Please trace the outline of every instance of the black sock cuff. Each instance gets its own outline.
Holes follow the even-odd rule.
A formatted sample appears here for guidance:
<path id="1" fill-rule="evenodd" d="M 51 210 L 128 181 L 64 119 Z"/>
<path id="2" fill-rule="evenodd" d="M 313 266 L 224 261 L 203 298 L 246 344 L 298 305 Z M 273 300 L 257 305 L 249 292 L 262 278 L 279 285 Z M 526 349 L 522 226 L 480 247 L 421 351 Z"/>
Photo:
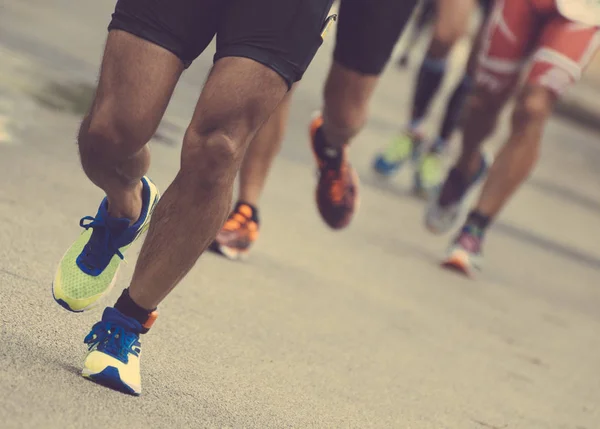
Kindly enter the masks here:
<path id="1" fill-rule="evenodd" d="M 482 230 L 484 230 L 488 227 L 491 222 L 491 217 L 487 216 L 476 210 L 474 210 L 469 213 L 466 224 L 468 225 L 472 225 Z"/>
<path id="2" fill-rule="evenodd" d="M 148 310 L 141 307 L 133 301 L 129 294 L 128 289 L 125 289 L 117 301 L 114 307 L 116 309 L 124 315 L 132 318 L 138 321 L 142 325 L 143 329 L 142 333 L 147 333 L 157 316 L 156 309 Z"/>

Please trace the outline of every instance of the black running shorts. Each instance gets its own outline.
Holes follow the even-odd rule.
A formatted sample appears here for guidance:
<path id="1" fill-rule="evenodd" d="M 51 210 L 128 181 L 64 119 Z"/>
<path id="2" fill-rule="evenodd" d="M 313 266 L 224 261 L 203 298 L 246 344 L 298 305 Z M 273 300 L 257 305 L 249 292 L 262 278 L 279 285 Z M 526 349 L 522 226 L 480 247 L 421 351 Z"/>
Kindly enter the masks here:
<path id="1" fill-rule="evenodd" d="M 334 56 L 335 61 L 349 69 L 365 75 L 378 75 L 382 72 L 390 57 L 415 7 L 417 0 L 341 0 Z"/>
<path id="2" fill-rule="evenodd" d="M 217 42 L 215 61 L 224 57 L 246 57 L 270 67 L 282 76 L 290 86 L 301 78 L 322 43 L 320 33 L 333 0 L 118 0 L 109 28 L 122 30 L 161 46 L 180 58 L 187 67 L 204 51 L 216 34 Z"/>

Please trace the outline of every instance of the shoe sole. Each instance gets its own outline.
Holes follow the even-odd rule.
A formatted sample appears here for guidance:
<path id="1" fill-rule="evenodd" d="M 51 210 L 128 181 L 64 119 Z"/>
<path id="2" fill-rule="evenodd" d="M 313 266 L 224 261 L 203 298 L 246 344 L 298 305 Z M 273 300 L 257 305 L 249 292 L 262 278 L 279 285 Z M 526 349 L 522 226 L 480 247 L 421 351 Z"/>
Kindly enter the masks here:
<path id="1" fill-rule="evenodd" d="M 139 396 L 141 393 L 141 386 L 132 386 L 122 381 L 117 368 L 110 366 L 108 366 L 99 373 L 92 373 L 86 368 L 83 369 L 81 373 L 83 377 L 103 386 L 117 391 L 135 396 Z"/>
<path id="2" fill-rule="evenodd" d="M 445 260 L 441 263 L 441 267 L 446 269 L 463 275 L 469 278 L 474 278 L 474 268 L 470 262 L 469 264 L 469 257 L 467 253 L 461 250 L 456 250 Z"/>
<path id="3" fill-rule="evenodd" d="M 209 250 L 211 250 L 215 253 L 228 259 L 234 261 L 244 261 L 248 259 L 249 255 L 249 250 L 242 250 L 218 244 L 216 244 L 209 247 Z"/>

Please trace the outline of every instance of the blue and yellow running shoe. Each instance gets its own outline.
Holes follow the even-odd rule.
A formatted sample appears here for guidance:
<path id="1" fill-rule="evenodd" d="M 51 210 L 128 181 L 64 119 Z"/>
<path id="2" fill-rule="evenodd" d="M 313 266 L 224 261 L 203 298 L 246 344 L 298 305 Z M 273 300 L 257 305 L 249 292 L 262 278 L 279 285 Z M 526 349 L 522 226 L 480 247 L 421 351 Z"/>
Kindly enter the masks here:
<path id="1" fill-rule="evenodd" d="M 53 285 L 53 296 L 57 303 L 69 311 L 78 312 L 85 311 L 96 305 L 97 301 L 109 292 L 116 280 L 116 276 L 125 252 L 135 240 L 139 237 L 148 229 L 152 213 L 159 199 L 159 191 L 152 181 L 145 177 L 141 180 L 143 185 L 142 196 L 142 212 L 139 219 L 130 226 L 130 220 L 125 218 L 111 218 L 108 213 L 108 200 L 104 198 L 95 217 L 88 216 L 81 219 L 80 224 L 85 230 L 67 251 L 60 262 L 55 275 Z"/>
<path id="2" fill-rule="evenodd" d="M 144 332 L 144 327 L 136 320 L 126 316 L 114 308 L 108 307 L 104 311 L 101 321 L 95 324 L 84 340 L 89 350 L 84 362 L 84 367 L 82 371 L 83 376 L 97 383 L 128 394 L 139 395 L 141 391 L 140 359 L 141 351 L 140 334 Z"/>
<path id="3" fill-rule="evenodd" d="M 419 151 L 422 145 L 422 136 L 415 132 L 405 132 L 395 137 L 381 154 L 377 155 L 372 166 L 376 172 L 383 176 L 390 176 L 398 172 L 405 162 L 409 160 L 416 162 L 419 158 Z"/>

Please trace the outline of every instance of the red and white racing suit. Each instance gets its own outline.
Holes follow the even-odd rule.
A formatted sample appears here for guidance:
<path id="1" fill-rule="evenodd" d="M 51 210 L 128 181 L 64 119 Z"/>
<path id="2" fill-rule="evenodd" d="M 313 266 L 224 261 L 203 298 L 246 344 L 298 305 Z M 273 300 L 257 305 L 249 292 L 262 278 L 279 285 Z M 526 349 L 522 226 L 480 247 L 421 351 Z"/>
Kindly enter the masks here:
<path id="1" fill-rule="evenodd" d="M 476 79 L 478 84 L 495 93 L 510 91 L 515 87 L 528 59 L 531 66 L 524 78 L 526 83 L 542 85 L 553 91 L 557 96 L 580 78 L 583 70 L 592 58 L 600 43 L 598 26 L 590 23 L 600 24 L 592 14 L 598 12 L 598 5 L 588 6 L 591 0 L 496 0 L 488 25 L 480 54 Z M 566 18 L 563 14 L 585 16 L 588 24 Z M 560 1 L 562 15 L 557 6 Z M 564 13 L 571 10 L 574 14 Z"/>

